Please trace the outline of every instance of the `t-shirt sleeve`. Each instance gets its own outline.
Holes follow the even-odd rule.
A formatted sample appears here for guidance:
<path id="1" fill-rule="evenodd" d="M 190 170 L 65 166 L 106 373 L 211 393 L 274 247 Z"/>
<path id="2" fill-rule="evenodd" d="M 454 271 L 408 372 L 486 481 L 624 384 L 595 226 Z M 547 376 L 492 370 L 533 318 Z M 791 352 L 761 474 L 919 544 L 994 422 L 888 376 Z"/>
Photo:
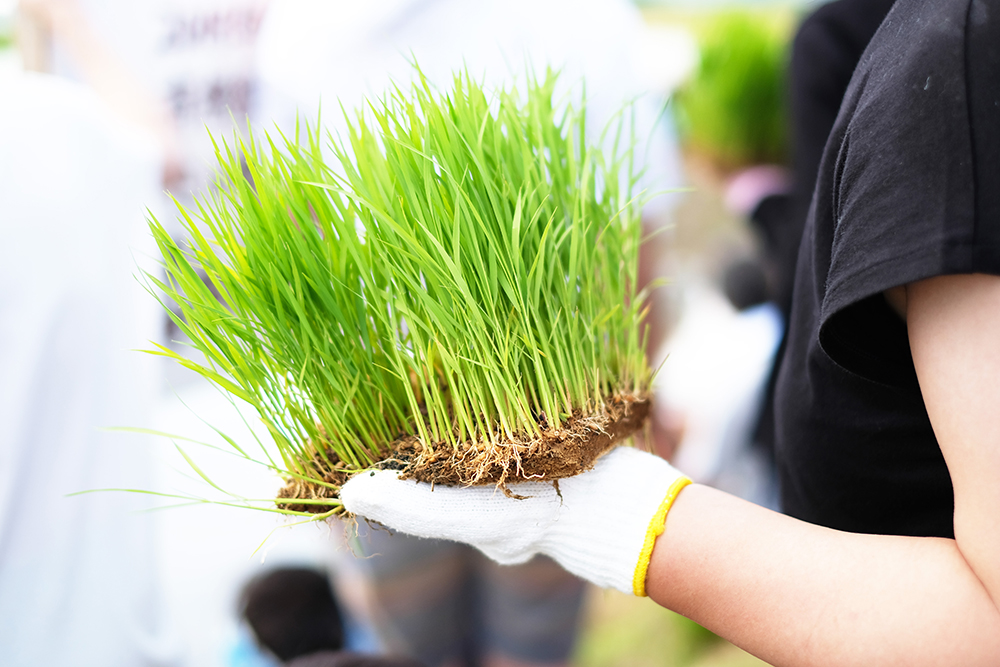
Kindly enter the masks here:
<path id="1" fill-rule="evenodd" d="M 871 310 L 871 300 L 888 288 L 939 275 L 976 272 L 1000 274 L 1000 45 L 1000 13 L 987 11 L 981 2 L 956 3 L 927 0 L 901 3 L 889 14 L 862 60 L 848 94 L 848 103 L 854 106 L 836 156 L 832 191 L 833 227 L 832 246 L 821 314 L 821 339 L 824 343 L 843 329 L 858 330 L 859 308 Z"/>

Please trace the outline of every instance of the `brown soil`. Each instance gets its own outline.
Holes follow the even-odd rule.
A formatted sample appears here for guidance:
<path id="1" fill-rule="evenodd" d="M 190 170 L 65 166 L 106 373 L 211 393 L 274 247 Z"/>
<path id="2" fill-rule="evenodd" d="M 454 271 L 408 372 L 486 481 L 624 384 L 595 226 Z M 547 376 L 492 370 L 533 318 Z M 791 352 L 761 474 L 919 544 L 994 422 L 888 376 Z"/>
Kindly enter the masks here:
<path id="1" fill-rule="evenodd" d="M 650 410 L 649 398 L 618 394 L 607 399 L 602 412 L 590 415 L 575 413 L 557 428 L 548 427 L 543 414 L 540 435 L 520 434 L 509 440 L 496 443 L 486 441 L 467 442 L 455 449 L 444 444 L 429 451 L 414 435 L 402 438 L 393 444 L 392 452 L 378 467 L 402 471 L 402 478 L 455 486 L 496 485 L 509 496 L 518 497 L 505 487 L 508 482 L 556 480 L 590 470 L 599 456 L 643 427 Z M 292 478 L 278 494 L 280 498 L 336 499 L 339 490 Z M 312 463 L 325 482 L 339 486 L 345 482 L 350 473 L 333 460 L 331 465 L 315 454 Z M 314 513 L 328 512 L 335 506 L 291 503 L 278 503 L 281 508 Z"/>
<path id="2" fill-rule="evenodd" d="M 288 478 L 286 484 L 278 493 L 279 498 L 316 500 L 321 499 L 339 499 L 339 489 L 347 480 L 350 473 L 342 467 L 340 462 L 331 451 L 327 457 L 329 461 L 323 459 L 317 452 L 313 456 L 312 466 L 316 473 L 323 481 L 337 487 L 333 488 L 309 481 L 293 478 Z M 335 507 L 321 504 L 283 503 L 277 503 L 279 508 L 295 511 L 314 513 L 322 513 L 335 509 Z"/>

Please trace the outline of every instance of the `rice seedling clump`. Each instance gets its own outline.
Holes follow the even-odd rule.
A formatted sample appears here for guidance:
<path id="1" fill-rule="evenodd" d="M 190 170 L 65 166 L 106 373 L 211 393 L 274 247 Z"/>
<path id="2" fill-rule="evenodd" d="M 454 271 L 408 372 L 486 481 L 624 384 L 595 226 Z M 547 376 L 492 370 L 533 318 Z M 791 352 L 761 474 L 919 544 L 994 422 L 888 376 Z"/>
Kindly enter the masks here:
<path id="1" fill-rule="evenodd" d="M 297 128 L 294 136 L 216 145 L 221 171 L 217 189 L 199 198 L 192 209 L 178 208 L 188 239 L 175 242 L 155 218 L 150 225 L 162 254 L 166 279 L 150 276 L 165 305 L 176 304 L 174 320 L 206 359 L 200 363 L 164 348 L 158 349 L 254 407 L 276 443 L 277 454 L 267 462 L 288 481 L 276 500 L 281 511 L 337 513 L 339 487 L 352 473 L 378 466 L 395 468 L 416 479 L 449 484 L 499 484 L 522 479 L 557 479 L 587 470 L 601 453 L 640 428 L 647 414 L 650 373 L 643 352 L 643 297 L 635 288 L 641 230 L 626 112 L 604 129 L 603 150 L 588 144 L 583 95 L 559 101 L 555 95 L 557 76 L 551 73 L 518 86 L 488 91 L 466 72 L 455 75 L 450 90 L 440 92 L 420 76 L 411 88 L 393 88 L 381 100 L 348 115 L 345 135 L 327 138 L 314 128 Z"/>

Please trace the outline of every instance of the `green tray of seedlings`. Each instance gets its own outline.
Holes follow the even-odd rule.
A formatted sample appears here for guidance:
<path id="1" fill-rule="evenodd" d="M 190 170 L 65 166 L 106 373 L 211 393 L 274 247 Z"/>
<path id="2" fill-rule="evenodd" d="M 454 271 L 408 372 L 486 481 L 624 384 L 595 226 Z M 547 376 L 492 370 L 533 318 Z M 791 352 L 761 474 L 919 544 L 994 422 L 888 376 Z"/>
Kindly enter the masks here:
<path id="1" fill-rule="evenodd" d="M 162 346 L 152 352 L 171 357 L 256 409 L 278 450 L 266 463 L 286 479 L 275 500 L 280 512 L 339 514 L 338 489 L 351 475 L 374 468 L 398 468 L 405 477 L 450 485 L 505 484 L 520 480 L 555 480 L 587 470 L 601 454 L 642 427 L 648 413 L 651 372 L 644 357 L 643 296 L 635 289 L 641 230 L 627 108 L 604 129 L 601 140 L 589 145 L 583 96 L 555 96 L 557 76 L 526 77 L 522 85 L 488 90 L 466 72 L 455 74 L 450 89 L 439 91 L 420 75 L 410 88 L 395 87 L 365 109 L 345 114 L 348 130 L 336 138 L 303 125 L 292 136 L 218 144 L 219 186 L 179 211 L 186 238 L 176 241 L 155 218 L 149 223 L 162 255 L 164 274 L 149 277 L 165 308 L 204 359 L 199 362 Z"/>

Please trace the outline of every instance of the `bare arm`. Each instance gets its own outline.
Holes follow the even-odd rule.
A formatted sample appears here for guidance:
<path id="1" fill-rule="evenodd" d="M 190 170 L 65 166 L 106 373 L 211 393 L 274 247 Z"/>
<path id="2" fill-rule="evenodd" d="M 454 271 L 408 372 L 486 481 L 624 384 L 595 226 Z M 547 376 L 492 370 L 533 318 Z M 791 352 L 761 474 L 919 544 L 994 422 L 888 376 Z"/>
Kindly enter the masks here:
<path id="1" fill-rule="evenodd" d="M 925 402 L 953 480 L 956 502 L 955 518 L 956 540 L 858 535 L 817 527 L 766 510 L 705 487 L 693 486 L 683 491 L 669 514 L 666 528 L 653 553 L 646 588 L 656 602 L 686 615 L 775 665 L 1000 665 L 1000 469 L 1000 276 L 967 275 L 934 278 L 907 286 L 905 304 L 912 351 Z"/>

